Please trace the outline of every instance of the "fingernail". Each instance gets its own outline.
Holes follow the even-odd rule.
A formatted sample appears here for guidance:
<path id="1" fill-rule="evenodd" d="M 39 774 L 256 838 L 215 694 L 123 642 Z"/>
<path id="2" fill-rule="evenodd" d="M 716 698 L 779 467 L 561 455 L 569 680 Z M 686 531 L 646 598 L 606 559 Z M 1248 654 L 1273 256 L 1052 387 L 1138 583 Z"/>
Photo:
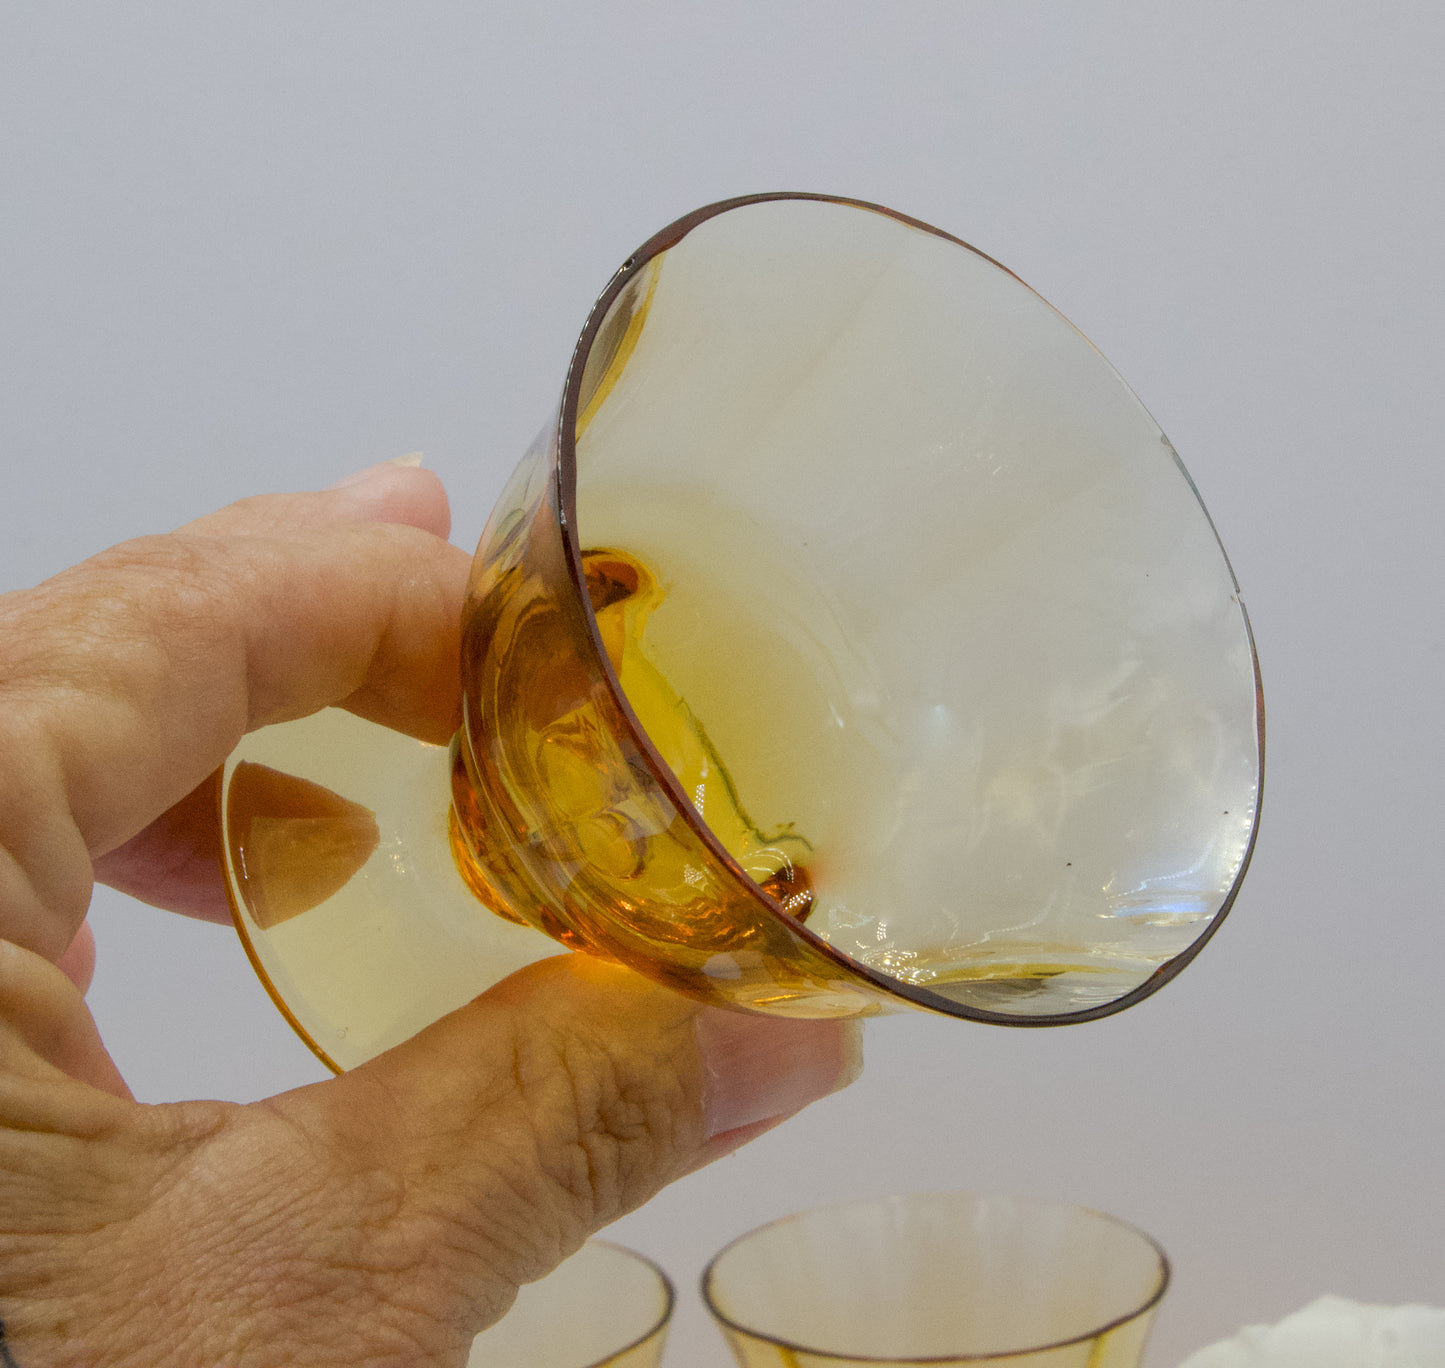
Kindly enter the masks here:
<path id="1" fill-rule="evenodd" d="M 783 1020 L 710 1008 L 699 1014 L 695 1030 L 705 1071 L 704 1116 L 708 1140 L 740 1128 L 784 1117 L 848 1085 L 861 1073 L 863 1063 L 861 1025 L 856 1021 L 812 1020 Z"/>
<path id="2" fill-rule="evenodd" d="M 383 473 L 398 466 L 415 469 L 423 464 L 423 452 L 417 451 L 386 461 L 375 464 L 345 477 L 328 486 L 328 490 L 333 490 L 351 487 L 368 482 Z"/>

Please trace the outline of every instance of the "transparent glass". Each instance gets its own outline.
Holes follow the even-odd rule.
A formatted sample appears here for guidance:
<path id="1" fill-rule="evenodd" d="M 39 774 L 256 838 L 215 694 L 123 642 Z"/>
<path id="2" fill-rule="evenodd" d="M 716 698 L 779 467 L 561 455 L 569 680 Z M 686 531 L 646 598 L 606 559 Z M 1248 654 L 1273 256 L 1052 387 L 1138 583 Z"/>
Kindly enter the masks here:
<path id="1" fill-rule="evenodd" d="M 1248 863 L 1259 812 L 1263 718 L 1252 638 L 1231 569 L 1193 485 L 1157 424 L 1088 340 L 1010 272 L 952 237 L 876 206 L 809 196 L 764 196 L 710 206 L 670 226 L 629 259 L 599 300 L 579 340 L 557 420 L 528 452 L 495 508 L 477 551 L 463 623 L 464 724 L 449 755 L 336 715 L 256 733 L 228 765 L 223 815 L 236 921 L 276 999 L 324 1059 L 344 1067 L 395 1043 L 557 943 L 612 957 L 702 999 L 789 1016 L 861 1015 L 908 1005 L 996 1023 L 1042 1025 L 1096 1018 L 1142 999 L 1189 962 L 1228 911 Z"/>
<path id="2" fill-rule="evenodd" d="M 816 1209 L 782 1219 L 745 1235 L 715 1257 L 702 1276 L 703 1298 L 743 1368 L 809 1368 L 862 1363 L 881 1365 L 996 1363 L 1014 1368 L 1137 1368 L 1154 1313 L 1169 1283 L 1169 1266 L 1163 1251 L 1144 1234 L 1104 1214 L 1076 1206 L 967 1192 L 899 1196 Z"/>
<path id="3" fill-rule="evenodd" d="M 656 1368 L 660 1364 L 675 1298 L 672 1285 L 660 1268 L 634 1251 L 603 1241 L 590 1242 L 543 1279 L 522 1288 L 508 1314 L 474 1340 L 467 1368 Z"/>

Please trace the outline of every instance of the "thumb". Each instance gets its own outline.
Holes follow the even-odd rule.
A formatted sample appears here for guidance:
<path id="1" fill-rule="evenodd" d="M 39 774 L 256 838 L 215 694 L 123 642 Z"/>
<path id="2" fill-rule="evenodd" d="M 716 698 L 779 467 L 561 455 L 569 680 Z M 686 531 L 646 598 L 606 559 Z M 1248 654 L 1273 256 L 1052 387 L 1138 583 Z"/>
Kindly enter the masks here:
<path id="1" fill-rule="evenodd" d="M 308 1133 L 328 1136 L 327 1150 L 361 1172 L 385 1168 L 406 1177 L 425 1216 L 418 1234 L 431 1257 L 424 1284 L 457 1288 L 462 1299 L 451 1315 L 470 1334 L 502 1312 L 518 1286 L 548 1272 L 597 1230 L 646 1201 L 669 1181 L 729 1152 L 812 1102 L 850 1083 L 861 1070 L 861 1034 L 857 1022 L 784 1020 L 700 1006 L 619 966 L 568 954 L 532 965 L 400 1047 L 335 1080 L 272 1100 Z"/>
<path id="2" fill-rule="evenodd" d="M 19 1004 L 0 1024 L 0 1280 L 5 1293 L 5 1330 L 20 1362 L 151 1364 L 152 1368 L 285 1362 L 293 1368 L 334 1368 L 337 1363 L 461 1368 L 474 1335 L 504 1313 L 520 1284 L 545 1274 L 595 1230 L 645 1200 L 671 1179 L 721 1154 L 853 1078 L 860 1065 L 856 1022 L 776 1020 L 702 1008 L 621 968 L 574 955 L 542 961 L 354 1073 L 247 1106 L 201 1102 L 145 1107 L 64 1077 L 78 1041 L 62 973 L 33 953 L 19 950 L 3 997 Z M 39 966 L 48 979 L 19 993 L 17 974 Z"/>

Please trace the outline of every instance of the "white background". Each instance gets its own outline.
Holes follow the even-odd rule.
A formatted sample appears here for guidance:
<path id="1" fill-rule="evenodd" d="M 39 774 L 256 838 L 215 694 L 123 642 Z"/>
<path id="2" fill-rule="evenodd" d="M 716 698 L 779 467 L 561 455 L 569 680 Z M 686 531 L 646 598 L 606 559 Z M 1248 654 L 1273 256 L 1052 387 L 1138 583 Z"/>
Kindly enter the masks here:
<path id="1" fill-rule="evenodd" d="M 1246 1321 L 1278 1318 L 1319 1293 L 1445 1304 L 1444 1005 L 1441 499 L 1443 13 L 1436 4 L 889 2 L 658 4 L 273 3 L 236 4 L 6 4 L 0 21 L 0 589 L 23 586 L 117 539 L 166 528 L 251 491 L 317 487 L 368 463 L 420 448 L 454 493 L 458 542 L 471 545 L 506 473 L 553 406 L 577 329 L 613 268 L 659 226 L 700 203 L 752 190 L 816 189 L 881 201 L 959 234 L 1013 268 L 1083 328 L 1137 389 L 1189 464 L 1232 556 L 1258 636 L 1269 711 L 1269 766 L 1259 851 L 1235 913 L 1195 966 L 1153 1001 L 1108 1022 L 1056 1031 L 1008 1031 L 919 1016 L 871 1024 L 866 1076 L 847 1093 L 660 1197 L 612 1232 L 665 1263 L 683 1293 L 668 1365 L 728 1362 L 692 1291 L 704 1257 L 736 1234 L 784 1211 L 851 1194 L 951 1186 L 1024 1191 L 1102 1206 L 1156 1234 L 1177 1270 L 1148 1361 L 1161 1368 Z M 255 983 L 231 932 L 162 915 L 101 890 L 92 909 L 101 958 L 92 1000 L 114 1054 L 142 1098 L 254 1097 L 321 1076 Z"/>

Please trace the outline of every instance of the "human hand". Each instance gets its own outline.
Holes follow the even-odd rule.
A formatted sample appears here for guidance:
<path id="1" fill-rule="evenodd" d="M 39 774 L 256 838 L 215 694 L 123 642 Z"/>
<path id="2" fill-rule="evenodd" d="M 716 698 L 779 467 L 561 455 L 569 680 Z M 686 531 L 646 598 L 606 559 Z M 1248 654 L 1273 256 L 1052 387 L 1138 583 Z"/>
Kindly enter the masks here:
<path id="1" fill-rule="evenodd" d="M 859 1064 L 856 1028 L 842 1023 L 780 1021 L 701 1008 L 617 966 L 569 954 L 532 965 L 403 1045 L 344 1076 L 247 1106 L 212 1102 L 138 1105 L 106 1053 L 82 997 L 90 950 L 82 927 L 93 875 L 160 905 L 222 920 L 212 775 L 246 730 L 335 704 L 431 741 L 446 741 L 457 724 L 457 632 L 468 557 L 447 543 L 446 496 L 430 474 L 387 463 L 329 492 L 249 499 L 168 535 L 124 544 L 36 588 L 0 598 L 0 1239 L 0 1317 L 16 1364 L 148 1368 L 463 1365 L 472 1336 L 506 1309 L 519 1284 L 542 1275 L 596 1231 L 680 1175 L 725 1153 L 853 1077 Z"/>

